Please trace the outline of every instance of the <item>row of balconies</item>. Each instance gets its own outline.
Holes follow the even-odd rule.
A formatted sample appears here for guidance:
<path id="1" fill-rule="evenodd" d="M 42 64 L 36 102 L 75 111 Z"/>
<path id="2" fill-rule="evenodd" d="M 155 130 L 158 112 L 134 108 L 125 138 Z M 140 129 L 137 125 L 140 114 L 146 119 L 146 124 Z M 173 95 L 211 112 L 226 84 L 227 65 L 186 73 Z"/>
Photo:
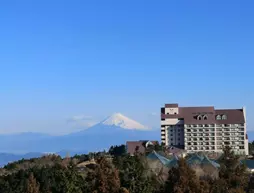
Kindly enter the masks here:
<path id="1" fill-rule="evenodd" d="M 186 141 L 185 145 L 191 146 L 192 145 L 198 145 L 209 146 L 213 146 L 216 144 L 214 142 L 208 143 L 210 142 L 189 142 L 187 143 Z"/>
<path id="2" fill-rule="evenodd" d="M 216 129 L 216 131 L 227 132 L 235 132 L 244 131 L 244 128 L 234 129 L 230 128 L 232 129 L 226 128 L 228 129 Z"/>
<path id="3" fill-rule="evenodd" d="M 214 138 L 185 138 L 185 141 L 213 141 L 216 139 Z"/>
<path id="4" fill-rule="evenodd" d="M 244 150 L 246 148 L 243 146 L 235 146 L 231 145 L 229 146 L 233 149 L 237 149 Z M 223 146 L 217 146 L 217 149 L 223 149 Z"/>
<path id="5" fill-rule="evenodd" d="M 216 129 L 217 132 L 241 132 L 246 130 L 243 128 L 239 128 L 241 129 Z"/>
<path id="6" fill-rule="evenodd" d="M 184 126 L 188 128 L 192 128 L 195 127 L 193 128 L 201 127 L 199 128 L 206 127 L 212 127 L 216 126 L 212 124 L 208 124 L 202 125 L 203 124 L 200 124 L 196 125 L 186 125 Z"/>
<path id="7" fill-rule="evenodd" d="M 215 136 L 215 133 L 200 133 L 188 132 L 190 133 L 186 133 L 185 136 L 188 137 L 195 136 L 193 137 L 202 136 Z M 233 136 L 244 136 L 245 134 L 244 132 L 240 132 L 228 133 L 222 133 L 218 132 L 217 131 L 216 136 L 230 136 L 228 137 Z M 161 134 L 165 134 L 166 133 L 165 131 L 161 131 Z M 181 132 L 177 132 L 180 133 L 181 135 Z"/>
<path id="8" fill-rule="evenodd" d="M 187 133 L 190 132 L 188 133 L 192 132 L 190 133 L 199 132 L 213 132 L 216 130 L 212 129 L 186 129 L 185 132 Z"/>
<path id="9" fill-rule="evenodd" d="M 199 124 L 195 125 L 185 125 L 186 128 L 199 127 L 244 127 L 244 124 Z"/>
<path id="10" fill-rule="evenodd" d="M 235 146 L 244 145 L 244 142 L 218 142 L 215 144 L 220 145 L 231 145 Z"/>
<path id="11" fill-rule="evenodd" d="M 222 136 L 229 137 L 227 136 L 232 137 L 236 137 L 241 136 L 239 137 L 246 135 L 243 133 L 216 133 L 216 136 Z"/>
<path id="12" fill-rule="evenodd" d="M 210 147 L 212 146 L 208 147 L 185 147 L 186 150 L 195 151 L 210 150 L 215 150 L 215 147 Z M 237 147 L 231 146 L 232 149 L 237 150 L 244 150 L 245 149 L 244 146 Z M 223 150 L 223 147 L 221 146 L 217 146 L 216 149 L 219 150 Z"/>
<path id="13" fill-rule="evenodd" d="M 244 127 L 244 124 L 216 124 L 217 129 L 218 128 L 223 127 L 238 127 L 236 128 Z"/>
<path id="14" fill-rule="evenodd" d="M 218 129 L 220 130 L 216 129 L 185 129 L 186 134 L 187 133 L 191 133 L 206 132 L 216 132 L 214 131 L 219 132 L 229 133 L 232 132 L 244 132 L 244 129 L 222 129 L 224 130 Z"/>
<path id="15" fill-rule="evenodd" d="M 216 140 L 221 141 L 221 140 L 226 141 L 234 141 L 241 140 L 245 140 L 245 138 L 243 137 L 230 137 L 232 138 L 228 137 L 224 138 L 225 137 L 216 137 Z"/>
<path id="16" fill-rule="evenodd" d="M 185 149 L 190 150 L 194 151 L 192 150 L 196 151 L 200 151 L 201 149 L 201 151 L 204 150 L 215 150 L 215 148 L 213 147 L 188 147 Z"/>
<path id="17" fill-rule="evenodd" d="M 216 135 L 213 133 L 209 133 L 211 134 L 207 133 L 197 133 L 199 134 L 195 133 L 193 134 L 189 133 L 184 135 L 186 136 L 184 137 L 198 137 L 202 136 L 207 137 L 211 136 L 213 137 Z"/>

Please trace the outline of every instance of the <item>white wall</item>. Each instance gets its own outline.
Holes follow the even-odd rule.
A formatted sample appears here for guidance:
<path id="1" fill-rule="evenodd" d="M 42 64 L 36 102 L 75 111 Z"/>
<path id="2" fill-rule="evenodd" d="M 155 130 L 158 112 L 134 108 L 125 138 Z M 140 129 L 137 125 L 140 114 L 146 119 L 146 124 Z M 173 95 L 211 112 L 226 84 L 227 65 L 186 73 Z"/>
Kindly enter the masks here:
<path id="1" fill-rule="evenodd" d="M 161 121 L 161 125 L 173 125 L 180 124 L 184 124 L 184 121 L 183 120 L 173 119 L 166 119 Z"/>
<path id="2" fill-rule="evenodd" d="M 177 108 L 165 108 L 165 114 L 179 114 L 179 109 Z"/>

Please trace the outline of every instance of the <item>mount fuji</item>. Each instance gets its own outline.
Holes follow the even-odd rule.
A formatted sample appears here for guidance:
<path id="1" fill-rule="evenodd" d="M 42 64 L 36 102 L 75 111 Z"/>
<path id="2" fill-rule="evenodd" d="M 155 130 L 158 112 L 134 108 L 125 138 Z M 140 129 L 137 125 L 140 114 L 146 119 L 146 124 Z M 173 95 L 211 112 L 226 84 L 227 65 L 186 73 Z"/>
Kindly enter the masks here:
<path id="1" fill-rule="evenodd" d="M 110 135 L 112 138 L 115 133 L 123 132 L 124 133 L 132 133 L 132 134 L 137 132 L 137 133 L 141 132 L 150 131 L 151 129 L 125 116 L 120 113 L 114 113 L 114 114 L 108 117 L 97 124 L 87 129 L 77 133 L 74 133 L 74 135 L 84 135 L 82 134 L 89 135 L 98 135 L 98 136 L 103 134 L 104 135 Z"/>
<path id="2" fill-rule="evenodd" d="M 81 152 L 100 151 L 108 148 L 113 145 L 117 145 L 124 144 L 128 141 L 133 140 L 160 140 L 160 130 L 153 130 L 119 113 L 115 113 L 108 117 L 97 124 L 87 129 L 74 133 L 62 136 L 53 136 L 41 137 L 38 133 L 38 136 L 33 134 L 31 139 L 25 134 L 19 136 L 21 139 L 23 135 L 27 139 L 25 140 L 20 139 L 16 142 L 11 140 L 12 144 L 4 143 L 0 143 L 1 147 L 0 152 L 16 153 L 17 152 L 27 153 L 32 152 L 58 152 L 62 150 L 68 150 L 71 152 Z M 22 143 L 18 142 L 22 141 Z"/>
<path id="3" fill-rule="evenodd" d="M 116 126 L 125 129 L 130 129 L 143 130 L 147 130 L 147 128 L 139 123 L 119 113 L 116 113 L 111 116 L 107 118 L 100 123 L 101 125 Z"/>

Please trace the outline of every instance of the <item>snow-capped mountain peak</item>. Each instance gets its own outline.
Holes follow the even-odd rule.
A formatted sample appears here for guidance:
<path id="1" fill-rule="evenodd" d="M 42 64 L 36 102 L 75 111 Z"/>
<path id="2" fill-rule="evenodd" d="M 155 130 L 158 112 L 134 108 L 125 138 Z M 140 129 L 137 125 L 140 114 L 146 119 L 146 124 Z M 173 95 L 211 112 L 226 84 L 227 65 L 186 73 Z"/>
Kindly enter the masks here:
<path id="1" fill-rule="evenodd" d="M 100 123 L 101 124 L 103 125 L 114 126 L 120 127 L 124 129 L 132 129 L 143 130 L 147 130 L 147 128 L 143 125 L 125 116 L 120 113 L 114 113 L 114 114 L 110 116 Z"/>

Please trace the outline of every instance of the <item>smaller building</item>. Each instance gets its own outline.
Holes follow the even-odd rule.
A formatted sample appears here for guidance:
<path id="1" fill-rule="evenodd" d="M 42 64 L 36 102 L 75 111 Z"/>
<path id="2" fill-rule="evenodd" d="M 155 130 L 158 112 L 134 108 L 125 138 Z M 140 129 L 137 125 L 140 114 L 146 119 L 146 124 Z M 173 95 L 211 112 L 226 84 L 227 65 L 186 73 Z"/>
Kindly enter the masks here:
<path id="1" fill-rule="evenodd" d="M 133 155 L 136 153 L 140 153 L 144 154 L 148 150 L 150 146 L 154 146 L 159 144 L 159 142 L 157 141 L 141 140 L 139 141 L 128 141 L 126 142 L 127 152 L 128 154 Z"/>

